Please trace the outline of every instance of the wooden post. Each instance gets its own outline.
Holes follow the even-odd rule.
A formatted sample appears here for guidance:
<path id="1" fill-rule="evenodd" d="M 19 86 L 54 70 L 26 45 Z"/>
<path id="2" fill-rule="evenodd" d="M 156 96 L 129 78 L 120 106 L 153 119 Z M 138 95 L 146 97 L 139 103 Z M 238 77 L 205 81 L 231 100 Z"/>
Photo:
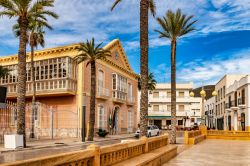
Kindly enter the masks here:
<path id="1" fill-rule="evenodd" d="M 100 146 L 93 144 L 90 145 L 86 148 L 89 149 L 90 149 L 94 151 L 94 166 L 100 166 L 100 156 L 101 158 Z"/>
<path id="2" fill-rule="evenodd" d="M 140 138 L 140 140 L 145 142 L 145 147 L 144 152 L 147 153 L 148 151 L 148 138 L 145 136 L 144 136 Z"/>

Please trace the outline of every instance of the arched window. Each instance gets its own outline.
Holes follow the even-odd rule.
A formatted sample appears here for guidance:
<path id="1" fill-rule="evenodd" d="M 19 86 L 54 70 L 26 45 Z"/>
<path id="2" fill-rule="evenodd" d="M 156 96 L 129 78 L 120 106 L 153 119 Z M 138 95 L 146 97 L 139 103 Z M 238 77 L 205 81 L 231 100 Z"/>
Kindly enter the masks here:
<path id="1" fill-rule="evenodd" d="M 99 106 L 98 107 L 98 129 L 105 129 L 105 111 L 103 106 L 101 105 Z"/>

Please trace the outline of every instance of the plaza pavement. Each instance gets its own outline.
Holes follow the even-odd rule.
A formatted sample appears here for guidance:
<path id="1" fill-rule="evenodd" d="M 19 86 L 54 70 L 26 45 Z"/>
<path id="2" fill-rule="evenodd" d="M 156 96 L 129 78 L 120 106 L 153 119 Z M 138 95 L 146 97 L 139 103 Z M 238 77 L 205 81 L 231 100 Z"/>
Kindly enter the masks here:
<path id="1" fill-rule="evenodd" d="M 167 163 L 162 166 L 250 166 L 250 141 L 227 140 L 210 140 L 208 139 L 198 144 L 185 149 L 186 150 L 182 151 L 174 158 Z"/>

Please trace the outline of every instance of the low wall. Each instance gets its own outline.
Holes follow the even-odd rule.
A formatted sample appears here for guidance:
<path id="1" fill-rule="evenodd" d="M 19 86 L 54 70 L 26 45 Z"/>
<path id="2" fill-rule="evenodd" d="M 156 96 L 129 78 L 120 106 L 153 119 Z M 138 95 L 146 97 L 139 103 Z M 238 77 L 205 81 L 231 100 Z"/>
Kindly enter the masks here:
<path id="1" fill-rule="evenodd" d="M 213 130 L 207 130 L 207 138 L 210 139 L 219 139 L 236 140 L 250 140 L 250 132 L 242 131 L 229 131 Z"/>
<path id="2" fill-rule="evenodd" d="M 87 149 L 79 151 L 67 153 L 45 157 L 37 158 L 23 161 L 4 164 L 6 166 L 27 166 L 25 165 L 34 166 L 40 166 L 63 165 L 71 165 L 94 166 L 103 166 L 112 165 L 128 159 L 132 158 L 165 146 L 168 144 L 168 138 L 167 134 L 162 136 L 148 138 L 144 137 L 139 140 L 131 141 L 133 142 L 122 143 L 101 147 L 93 144 L 87 147 Z"/>
<path id="3" fill-rule="evenodd" d="M 184 138 L 185 145 L 186 144 L 195 144 L 205 139 L 206 137 L 202 132 L 201 130 L 196 130 L 198 131 L 185 131 Z"/>

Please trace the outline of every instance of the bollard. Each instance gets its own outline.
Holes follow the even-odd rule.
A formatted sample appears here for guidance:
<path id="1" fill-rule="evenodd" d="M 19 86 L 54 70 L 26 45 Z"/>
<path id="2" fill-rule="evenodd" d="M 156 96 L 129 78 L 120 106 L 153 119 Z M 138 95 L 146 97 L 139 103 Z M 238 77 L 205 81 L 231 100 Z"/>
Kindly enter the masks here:
<path id="1" fill-rule="evenodd" d="M 93 144 L 90 145 L 86 148 L 94 151 L 94 166 L 100 166 L 100 157 L 101 153 L 100 150 L 100 146 Z"/>
<path id="2" fill-rule="evenodd" d="M 145 136 L 144 136 L 140 138 L 140 140 L 145 142 L 145 147 L 144 152 L 147 153 L 148 151 L 148 138 Z"/>

